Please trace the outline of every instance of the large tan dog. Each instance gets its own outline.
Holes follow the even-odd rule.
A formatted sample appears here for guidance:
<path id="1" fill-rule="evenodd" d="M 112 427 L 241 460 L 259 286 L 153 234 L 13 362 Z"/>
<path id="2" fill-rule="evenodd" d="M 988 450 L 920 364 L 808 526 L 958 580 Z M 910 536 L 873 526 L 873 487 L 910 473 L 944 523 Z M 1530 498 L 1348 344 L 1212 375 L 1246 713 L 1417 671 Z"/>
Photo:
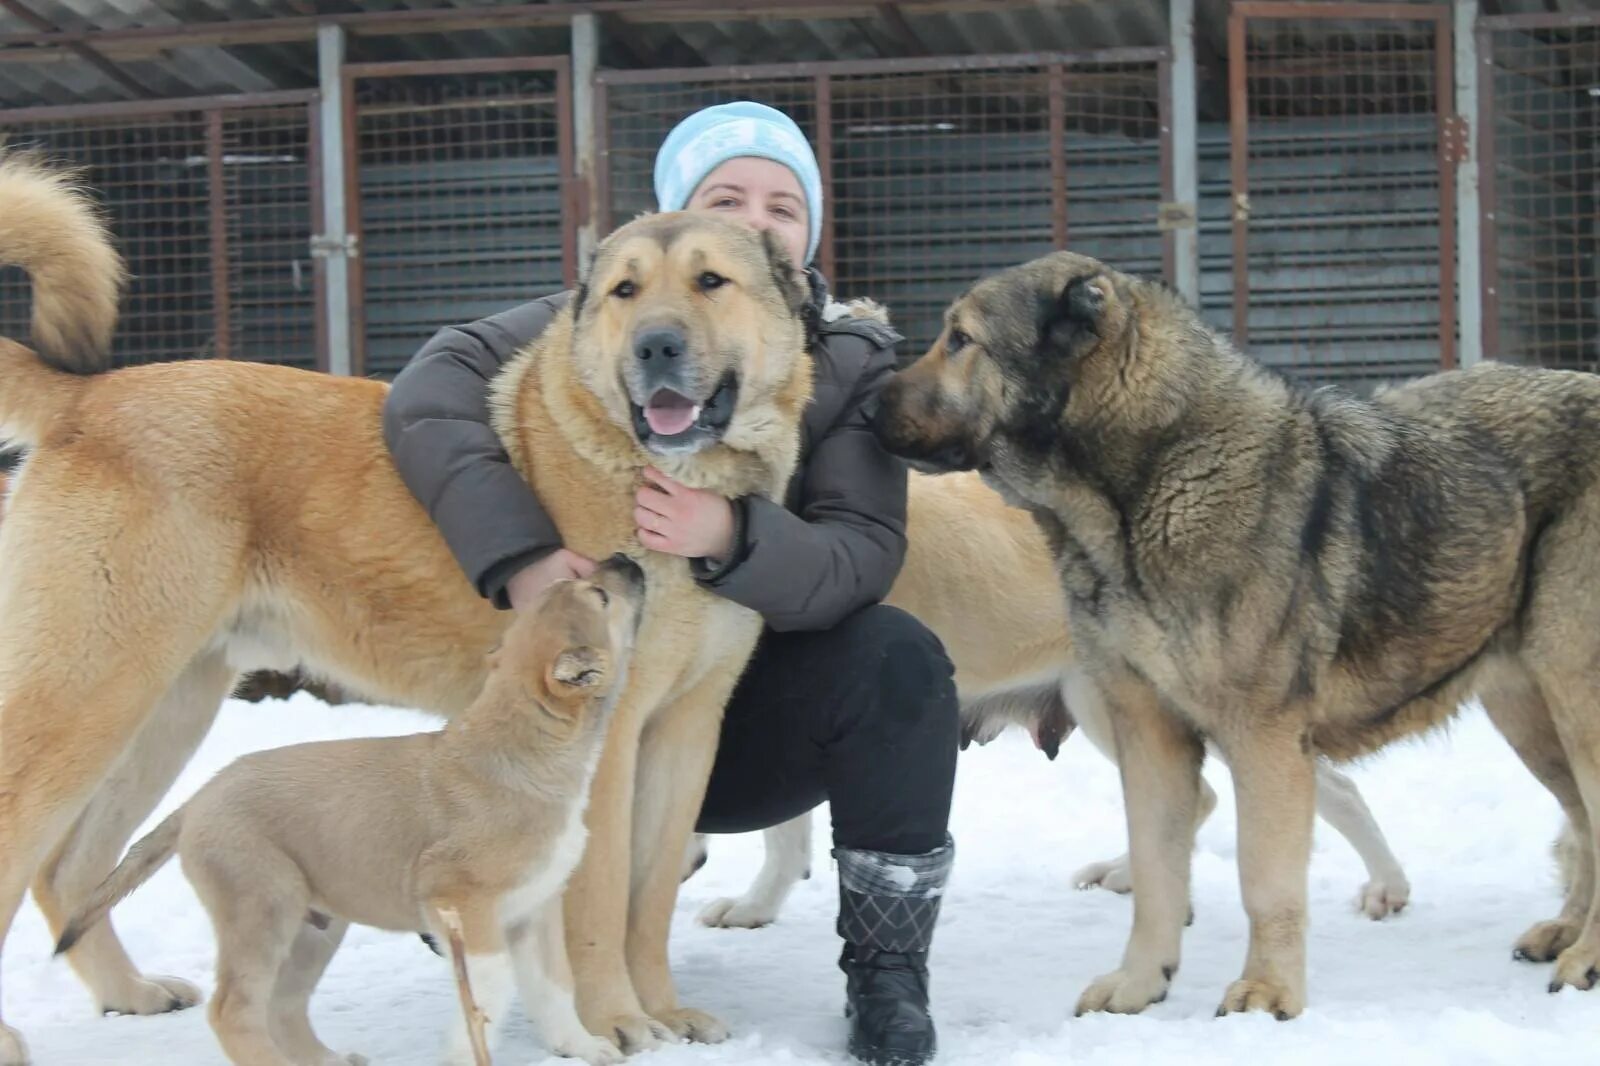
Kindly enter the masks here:
<path id="1" fill-rule="evenodd" d="M 548 1048 L 598 1065 L 623 1061 L 612 1041 L 588 1033 L 576 1015 L 563 942 L 560 893 L 584 848 L 583 812 L 616 695 L 621 692 L 644 591 L 643 572 L 626 556 L 615 556 L 586 581 L 558 582 L 508 628 L 478 697 L 437 733 L 296 744 L 254 753 L 229 764 L 140 842 L 69 921 L 57 950 L 65 950 L 176 854 L 217 931 L 217 981 L 209 1015 L 222 1047 L 236 1066 L 364 1066 L 365 1057 L 332 1052 L 315 1036 L 307 1011 L 309 1000 L 351 921 L 399 932 L 427 933 L 464 953 L 472 993 L 492 1024 L 503 1021 L 514 975 L 524 1006 Z M 468 1026 L 459 1016 L 447 1061 L 465 1066 L 474 1062 Z"/>
<path id="2" fill-rule="evenodd" d="M 1239 866 L 1251 937 L 1243 974 L 1222 997 L 1221 1013 L 1259 1008 L 1289 1018 L 1304 1009 L 1306 901 L 1316 754 L 1349 759 L 1442 723 L 1473 694 L 1572 822 L 1579 853 L 1562 914 L 1532 927 L 1516 944 L 1519 957 L 1557 961 L 1549 987 L 1591 988 L 1600 978 L 1600 898 L 1596 898 L 1595 833 L 1600 827 L 1600 610 L 1592 568 L 1600 547 L 1600 377 L 1491 364 L 1425 378 L 1365 400 L 1332 392 L 1305 392 L 1251 362 L 1209 329 L 1173 292 L 1065 252 L 990 277 L 954 302 L 935 347 L 886 386 L 875 426 L 889 449 L 931 470 L 976 470 L 1037 519 L 1057 564 L 1080 665 L 1068 698 L 1077 711 L 1096 701 L 1111 718 L 1127 802 L 1134 895 L 1133 929 L 1122 964 L 1083 992 L 1078 1011 L 1139 1011 L 1163 998 L 1179 962 L 1204 740 L 1216 742 L 1231 768 L 1239 810 Z"/>
<path id="3" fill-rule="evenodd" d="M 1103 755 L 1117 761 L 1112 725 L 1095 702 L 1067 707 L 1061 689 L 1074 657 L 1058 582 L 1045 540 L 1027 511 L 1011 507 L 974 472 L 933 477 L 912 472 L 908 488 L 908 548 L 904 565 L 886 601 L 913 613 L 939 636 L 952 660 L 962 708 L 964 742 L 985 743 L 1010 724 L 1025 728 L 1050 758 L 1075 723 Z M 1321 758 L 1316 765 L 1317 810 L 1356 850 L 1368 870 L 1355 904 L 1375 921 L 1397 912 L 1409 901 L 1410 884 L 1354 782 Z M 795 883 L 809 874 L 811 817 L 806 815 L 765 831 L 765 862 L 742 897 L 713 900 L 699 915 L 702 922 L 715 927 L 756 927 L 772 922 Z M 1079 888 L 1099 885 L 1121 893 L 1131 889 L 1127 855 L 1086 865 L 1072 876 Z M 1214 791 L 1202 780 L 1197 830 L 1217 803 Z M 705 838 L 697 836 L 687 861 L 691 870 L 704 860 Z"/>
<path id="4" fill-rule="evenodd" d="M 467 705 L 483 684 L 483 658 L 509 620 L 474 594 L 426 514 L 392 469 L 380 433 L 383 383 L 217 360 L 151 365 L 105 373 L 122 268 L 88 202 L 63 179 L 18 156 L 0 165 L 0 261 L 21 264 L 34 278 L 33 349 L 0 338 L 0 434 L 33 446 L 0 533 L 0 928 L 8 929 L 29 883 L 54 932 L 115 864 L 123 844 L 185 765 L 241 671 L 304 668 L 368 699 L 451 715 Z M 642 552 L 633 536 L 632 497 L 647 464 L 693 487 L 778 497 L 795 469 L 812 367 L 804 349 L 803 280 L 772 239 L 714 219 L 682 214 L 645 217 L 617 230 L 600 248 L 584 290 L 503 376 L 495 397 L 505 444 L 575 550 L 594 558 L 635 553 L 650 577 L 638 648 L 598 771 L 587 816 L 591 839 L 565 899 L 579 1012 L 588 1028 L 633 1050 L 681 1035 L 713 1041 L 726 1035 L 716 1018 L 678 1005 L 665 950 L 681 864 L 714 752 L 721 710 L 762 625 L 755 613 L 697 587 L 684 559 Z M 88 932 L 67 957 L 102 1007 L 138 1014 L 193 1004 L 198 991 L 186 982 L 140 975 L 105 922 Z M 633 349 L 636 335 L 679 333 L 675 377 L 653 380 Z M 701 416 L 666 440 L 640 432 L 640 409 L 697 402 Z M 2 1066 L 27 1061 L 19 1035 L 0 1027 Z"/>

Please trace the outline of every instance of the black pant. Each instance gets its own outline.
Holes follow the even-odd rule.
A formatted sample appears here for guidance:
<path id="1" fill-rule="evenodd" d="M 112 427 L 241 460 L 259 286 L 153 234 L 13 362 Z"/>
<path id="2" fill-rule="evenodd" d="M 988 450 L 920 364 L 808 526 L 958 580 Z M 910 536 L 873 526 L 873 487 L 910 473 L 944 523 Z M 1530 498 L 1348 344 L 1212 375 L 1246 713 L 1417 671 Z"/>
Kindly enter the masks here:
<path id="1" fill-rule="evenodd" d="M 836 846 L 910 855 L 932 851 L 944 845 L 959 742 L 958 706 L 951 665 L 938 638 L 910 614 L 883 604 L 860 610 L 829 630 L 791 633 L 765 632 L 726 710 L 717 755 L 697 830 L 709 833 L 747 832 L 779 824 L 830 801 Z"/>

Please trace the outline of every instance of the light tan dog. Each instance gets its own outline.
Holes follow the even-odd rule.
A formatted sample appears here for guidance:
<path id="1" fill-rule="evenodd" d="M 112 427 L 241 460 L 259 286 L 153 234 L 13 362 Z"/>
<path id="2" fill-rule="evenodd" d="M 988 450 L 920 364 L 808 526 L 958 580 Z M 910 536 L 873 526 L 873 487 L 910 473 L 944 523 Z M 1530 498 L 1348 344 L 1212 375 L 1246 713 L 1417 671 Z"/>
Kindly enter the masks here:
<path id="1" fill-rule="evenodd" d="M 576 1015 L 562 938 L 560 891 L 582 854 L 588 787 L 631 650 L 645 578 L 636 564 L 618 555 L 587 580 L 557 583 L 507 630 L 478 698 L 437 733 L 292 745 L 251 754 L 229 765 L 136 845 L 68 923 L 56 950 L 65 951 L 175 854 L 213 922 L 219 949 L 210 1021 L 229 1059 L 240 1066 L 360 1066 L 364 1058 L 329 1051 L 311 1030 L 307 1004 L 350 923 L 430 934 L 441 944 L 450 939 L 442 915 L 459 915 L 472 989 L 493 1024 L 503 1019 L 514 975 L 521 998 L 542 1039 L 554 1052 L 601 1065 L 623 1058 L 611 1041 L 587 1033 Z M 457 1027 L 449 1061 L 469 1065 L 472 1055 L 464 1018 Z"/>
<path id="2" fill-rule="evenodd" d="M 1095 701 L 1067 706 L 1061 686 L 1074 661 L 1064 605 L 1047 545 L 1028 512 L 1010 506 L 975 473 L 955 473 L 936 477 L 912 472 L 908 487 L 908 548 L 904 565 L 886 601 L 915 615 L 938 635 L 952 660 L 962 708 L 962 742 L 986 743 L 1008 726 L 1021 726 L 1050 759 L 1075 724 L 1104 756 L 1117 762 L 1112 726 Z M 1353 845 L 1369 874 L 1357 893 L 1356 906 L 1375 920 L 1400 911 L 1409 900 L 1410 884 L 1354 782 L 1325 760 L 1317 760 L 1317 812 Z M 809 814 L 766 830 L 764 864 L 742 897 L 714 900 L 701 911 L 700 920 L 710 926 L 752 928 L 772 922 L 796 882 L 808 875 L 811 852 L 811 819 Z M 1072 877 L 1078 887 L 1100 886 L 1124 894 L 1132 889 L 1127 855 L 1082 866 Z M 1196 830 L 1216 806 L 1216 793 L 1202 780 Z M 697 835 L 688 855 L 686 874 L 704 862 L 707 838 Z"/>
<path id="3" fill-rule="evenodd" d="M 34 282 L 33 348 L 0 338 L 0 435 L 32 445 L 0 538 L 0 931 L 7 930 L 30 883 L 53 932 L 115 865 L 125 842 L 189 759 L 238 674 L 254 669 L 303 670 L 366 699 L 453 715 L 481 690 L 485 655 L 510 620 L 472 590 L 427 514 L 393 469 L 380 432 L 385 385 L 268 365 L 212 361 L 154 364 L 105 373 L 122 268 L 90 203 L 59 176 L 20 156 L 0 163 L 0 260 L 26 267 Z M 723 706 L 762 626 L 757 614 L 697 586 L 684 559 L 643 551 L 634 537 L 633 494 L 650 464 L 690 487 L 778 498 L 794 472 L 812 379 L 802 316 L 805 282 L 772 238 L 702 215 L 638 218 L 602 242 L 583 291 L 501 378 L 495 398 L 503 440 L 573 550 L 593 558 L 635 554 L 649 578 L 636 655 L 597 771 L 586 819 L 591 837 L 565 900 L 578 1009 L 588 1029 L 633 1050 L 684 1036 L 716 1041 L 727 1033 L 715 1017 L 679 1006 L 668 965 L 667 940 L 683 856 L 710 770 Z M 192 984 L 138 973 L 106 921 L 89 930 L 66 957 L 104 1009 L 148 1014 L 197 1002 Z M 665 442 L 642 438 L 632 415 L 657 399 L 634 351 L 635 336 L 669 327 L 682 335 L 676 390 L 718 412 Z M 0 1026 L 0 1066 L 28 1061 L 20 1035 Z M 704 292 L 708 274 L 726 280 L 712 300 Z"/>

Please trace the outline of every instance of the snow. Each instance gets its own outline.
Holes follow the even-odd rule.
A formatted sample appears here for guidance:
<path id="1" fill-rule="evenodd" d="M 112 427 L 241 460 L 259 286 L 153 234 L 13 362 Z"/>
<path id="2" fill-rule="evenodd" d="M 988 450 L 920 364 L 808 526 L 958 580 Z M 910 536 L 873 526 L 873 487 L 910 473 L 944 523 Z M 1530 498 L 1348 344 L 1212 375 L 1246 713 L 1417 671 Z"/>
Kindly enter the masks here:
<path id="1" fill-rule="evenodd" d="M 1185 936 L 1183 965 L 1167 1000 L 1138 1017 L 1071 1017 L 1079 991 L 1120 957 L 1132 910 L 1127 897 L 1069 887 L 1074 869 L 1125 847 L 1117 772 L 1078 736 L 1049 764 L 1016 732 L 962 756 L 953 821 L 958 854 L 933 957 L 933 994 L 945 1065 L 1236 1063 L 1463 1065 L 1589 1060 L 1600 1032 L 1600 993 L 1545 992 L 1550 968 L 1512 961 L 1511 944 L 1525 927 L 1559 909 L 1551 847 L 1558 810 L 1474 707 L 1449 732 L 1399 746 L 1353 772 L 1413 883 L 1412 905 L 1398 918 L 1372 923 L 1352 907 L 1363 869 L 1347 844 L 1319 822 L 1311 870 L 1310 1006 L 1300 1018 L 1283 1024 L 1263 1015 L 1212 1017 L 1222 992 L 1244 961 L 1246 925 L 1238 890 L 1232 796 L 1225 769 L 1213 761 L 1206 772 L 1222 799 L 1201 833 L 1194 866 L 1195 922 Z M 818 813 L 813 877 L 796 888 L 777 923 L 763 930 L 712 930 L 695 925 L 694 914 L 713 897 L 741 892 L 761 862 L 760 835 L 713 838 L 710 864 L 683 887 L 672 946 L 682 1001 L 719 1014 L 736 1032 L 723 1046 L 679 1046 L 635 1058 L 640 1063 L 843 1064 L 844 1025 L 833 922 L 836 894 L 823 811 Z M 64 960 L 53 960 L 43 918 L 26 904 L 4 954 L 5 1017 L 24 1032 L 39 1066 L 94 1064 L 225 1064 L 200 1008 L 161 1017 L 100 1017 Z M 447 970 L 416 938 L 353 928 L 313 1001 L 313 1021 L 329 1046 L 370 1056 L 375 1066 L 434 1063 L 456 1002 Z M 229 703 L 198 755 L 150 825 L 229 760 L 248 751 L 307 739 L 413 732 L 436 724 L 410 712 L 353 706 L 330 709 L 302 693 L 287 702 Z M 185 976 L 210 991 L 212 930 L 174 862 L 115 912 L 132 956 L 150 972 Z M 555 1062 L 541 1048 L 518 1012 L 496 1048 L 496 1063 Z"/>

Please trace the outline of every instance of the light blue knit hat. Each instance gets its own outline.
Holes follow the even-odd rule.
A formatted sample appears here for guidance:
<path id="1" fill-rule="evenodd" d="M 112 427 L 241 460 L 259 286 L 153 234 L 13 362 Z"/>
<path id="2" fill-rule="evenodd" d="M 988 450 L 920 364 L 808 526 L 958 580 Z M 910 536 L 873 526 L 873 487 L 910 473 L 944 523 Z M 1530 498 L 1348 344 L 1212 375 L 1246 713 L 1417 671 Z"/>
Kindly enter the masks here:
<path id="1" fill-rule="evenodd" d="M 681 121 L 667 137 L 657 155 L 654 170 L 654 188 L 660 211 L 682 210 L 692 193 L 713 169 L 728 159 L 751 156 L 769 159 L 785 165 L 797 176 L 807 201 L 809 232 L 805 263 L 809 265 L 819 246 L 822 226 L 823 196 L 820 170 L 811 145 L 795 122 L 781 111 L 753 101 L 740 101 L 703 108 Z"/>

